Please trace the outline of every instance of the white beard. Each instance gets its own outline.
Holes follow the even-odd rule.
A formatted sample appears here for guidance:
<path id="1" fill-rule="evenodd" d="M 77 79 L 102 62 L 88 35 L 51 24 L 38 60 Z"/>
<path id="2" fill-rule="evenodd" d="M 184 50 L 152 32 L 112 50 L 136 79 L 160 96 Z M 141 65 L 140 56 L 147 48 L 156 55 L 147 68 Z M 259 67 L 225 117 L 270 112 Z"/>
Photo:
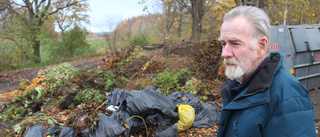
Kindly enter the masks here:
<path id="1" fill-rule="evenodd" d="M 228 78 L 232 80 L 240 78 L 244 75 L 244 73 L 240 66 L 240 62 L 234 58 L 230 58 L 232 59 L 224 59 L 224 63 L 226 66 L 225 74 Z M 232 64 L 237 66 L 229 66 L 225 64 Z"/>

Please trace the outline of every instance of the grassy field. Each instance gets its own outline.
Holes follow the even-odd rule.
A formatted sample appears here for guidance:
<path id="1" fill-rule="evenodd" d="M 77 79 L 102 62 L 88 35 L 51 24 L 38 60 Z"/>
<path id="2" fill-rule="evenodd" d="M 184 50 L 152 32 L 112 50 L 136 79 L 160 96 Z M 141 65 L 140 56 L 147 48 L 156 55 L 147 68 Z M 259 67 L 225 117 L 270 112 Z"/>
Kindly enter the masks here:
<path id="1" fill-rule="evenodd" d="M 94 48 L 97 54 L 105 54 L 105 53 L 107 50 L 107 44 L 105 40 L 103 39 L 105 38 L 89 38 L 87 39 L 89 44 Z"/>
<path id="2" fill-rule="evenodd" d="M 105 55 L 105 54 L 107 50 L 107 46 L 106 41 L 102 38 L 88 38 L 87 41 L 90 46 L 91 52 L 84 52 L 83 54 L 72 57 L 62 57 L 58 55 L 55 58 L 50 52 L 52 47 L 50 46 L 53 46 L 48 44 L 44 45 L 41 45 L 40 52 L 41 59 L 41 63 L 32 63 L 29 59 L 24 56 L 19 55 L 19 51 L 14 44 L 14 43 L 7 41 L 0 41 L 0 72 L 4 72 L 12 70 L 16 70 L 20 69 L 25 68 L 39 67 L 57 63 L 65 62 L 66 61 L 81 60 L 86 59 L 92 57 Z"/>

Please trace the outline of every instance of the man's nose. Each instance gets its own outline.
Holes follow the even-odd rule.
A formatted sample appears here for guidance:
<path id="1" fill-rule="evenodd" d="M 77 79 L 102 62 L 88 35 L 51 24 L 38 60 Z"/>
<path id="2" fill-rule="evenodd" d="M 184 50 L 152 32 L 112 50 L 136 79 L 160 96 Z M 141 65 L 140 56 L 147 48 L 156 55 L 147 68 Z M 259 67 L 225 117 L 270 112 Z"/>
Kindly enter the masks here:
<path id="1" fill-rule="evenodd" d="M 233 54 L 232 51 L 231 47 L 227 44 L 222 48 L 222 52 L 221 56 L 224 58 L 231 58 Z"/>

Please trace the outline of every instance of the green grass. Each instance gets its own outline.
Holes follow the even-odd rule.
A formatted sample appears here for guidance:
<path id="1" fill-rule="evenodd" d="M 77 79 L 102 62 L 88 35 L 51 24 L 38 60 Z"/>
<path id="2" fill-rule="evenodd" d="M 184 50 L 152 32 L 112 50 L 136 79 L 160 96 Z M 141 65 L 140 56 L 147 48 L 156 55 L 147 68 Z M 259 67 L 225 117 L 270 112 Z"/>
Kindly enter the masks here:
<path id="1" fill-rule="evenodd" d="M 94 48 L 97 54 L 102 54 L 106 53 L 107 49 L 107 45 L 105 41 L 88 41 L 88 43 L 92 46 L 90 47 Z"/>
<path id="2" fill-rule="evenodd" d="M 70 58 L 63 58 L 65 57 L 51 59 L 53 58 L 49 56 L 48 50 L 50 50 L 50 49 L 49 45 L 42 45 L 40 53 L 41 59 L 41 63 L 19 62 L 18 63 L 12 62 L 5 62 L 7 61 L 0 62 L 0 72 L 4 72 L 22 69 L 27 68 L 41 67 L 53 64 L 57 64 L 59 63 L 71 61 L 82 60 L 87 59 L 93 57 L 105 55 L 107 49 L 106 47 L 106 43 L 104 39 L 100 39 L 94 38 L 96 39 L 87 39 L 89 44 L 91 45 L 91 48 L 93 48 L 95 52 L 91 53 L 85 53 L 81 55 Z M 11 43 L 11 44 L 6 42 L 0 41 L 0 52 L 2 53 L 0 56 L 2 60 L 4 57 L 9 58 L 4 55 L 10 55 L 10 52 L 12 55 L 12 51 L 7 47 L 15 46 Z M 12 68 L 9 64 L 16 64 L 16 67 Z"/>
<path id="3" fill-rule="evenodd" d="M 79 58 L 69 58 L 62 60 L 57 60 L 47 61 L 39 63 L 28 63 L 20 65 L 18 65 L 14 68 L 9 67 L 9 66 L 4 68 L 1 70 L 0 71 L 0 72 L 4 72 L 18 70 L 28 68 L 42 67 L 54 64 L 58 64 L 59 63 L 71 61 L 83 60 L 93 57 L 101 56 L 97 54 L 95 54 L 88 57 L 82 58 L 81 57 Z"/>
<path id="4" fill-rule="evenodd" d="M 65 61 L 46 61 L 48 62 L 34 63 L 29 63 L 21 65 L 17 65 L 15 68 L 7 67 L 6 67 L 0 71 L 0 72 L 4 72 L 18 70 L 28 68 L 41 67 L 53 64 L 55 64 L 60 63 Z M 70 59 L 69 61 L 71 61 Z"/>

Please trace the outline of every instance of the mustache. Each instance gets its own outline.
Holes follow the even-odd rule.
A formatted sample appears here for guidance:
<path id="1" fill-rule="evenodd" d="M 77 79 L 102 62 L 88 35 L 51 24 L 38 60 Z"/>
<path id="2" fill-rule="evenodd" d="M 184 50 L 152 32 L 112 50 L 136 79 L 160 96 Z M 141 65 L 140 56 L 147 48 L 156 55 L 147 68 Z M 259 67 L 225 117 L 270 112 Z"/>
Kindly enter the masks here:
<path id="1" fill-rule="evenodd" d="M 233 57 L 233 58 L 224 59 L 224 64 L 227 65 L 238 65 L 236 66 L 240 65 L 240 63 L 237 59 Z"/>

